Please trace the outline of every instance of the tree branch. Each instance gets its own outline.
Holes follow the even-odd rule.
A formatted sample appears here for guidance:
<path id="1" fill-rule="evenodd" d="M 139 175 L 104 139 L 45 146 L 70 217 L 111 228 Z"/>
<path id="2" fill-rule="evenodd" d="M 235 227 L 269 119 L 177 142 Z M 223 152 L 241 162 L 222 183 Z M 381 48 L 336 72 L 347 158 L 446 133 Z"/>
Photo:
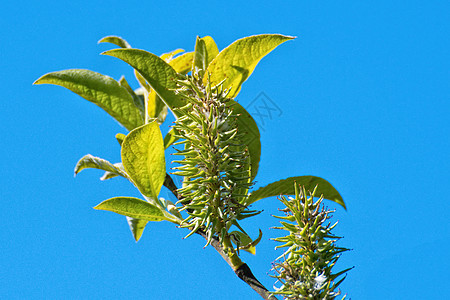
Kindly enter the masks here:
<path id="1" fill-rule="evenodd" d="M 214 237 L 211 244 L 214 248 L 222 257 L 233 270 L 238 277 L 247 284 L 255 291 L 264 299 L 269 300 L 277 300 L 276 296 L 270 295 L 269 291 L 258 281 L 247 264 L 243 263 L 242 265 L 235 269 L 230 259 L 227 254 L 223 250 L 223 248 L 220 242 Z M 199 229 L 196 233 L 207 239 L 206 233 Z"/>
<path id="2" fill-rule="evenodd" d="M 233 264 L 229 256 L 225 252 L 222 245 L 215 236 L 210 243 L 213 247 L 221 256 L 233 270 L 238 277 L 247 284 L 255 291 L 264 299 L 269 300 L 277 300 L 276 296 L 270 295 L 269 291 L 258 281 L 247 264 L 245 262 L 236 268 Z M 169 189 L 172 193 L 178 200 L 182 200 L 180 196 L 177 191 L 177 188 L 173 180 L 170 175 L 166 173 L 165 181 L 164 182 L 164 186 Z M 195 232 L 200 235 L 207 240 L 208 240 L 206 233 L 200 229 Z"/>

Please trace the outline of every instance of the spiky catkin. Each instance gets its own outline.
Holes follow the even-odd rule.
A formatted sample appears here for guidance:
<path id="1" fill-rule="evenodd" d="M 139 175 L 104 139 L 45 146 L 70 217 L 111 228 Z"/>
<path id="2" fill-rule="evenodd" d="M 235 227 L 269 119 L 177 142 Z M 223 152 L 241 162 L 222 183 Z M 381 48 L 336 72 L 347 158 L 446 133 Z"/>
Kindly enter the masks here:
<path id="1" fill-rule="evenodd" d="M 286 236 L 273 239 L 282 243 L 278 248 L 289 247 L 273 264 L 273 276 L 282 285 L 273 293 L 282 295 L 286 299 L 335 299 L 340 293 L 338 287 L 345 277 L 336 282 L 335 280 L 350 269 L 335 273 L 331 272 L 341 254 L 349 249 L 335 246 L 340 237 L 334 235 L 330 232 L 337 224 L 326 223 L 334 211 L 327 210 L 322 203 L 323 198 L 314 199 L 315 190 L 308 195 L 304 187 L 296 188 L 296 194 L 295 198 L 280 197 L 279 200 L 287 207 L 282 210 L 286 216 L 274 216 L 280 219 L 281 227 L 274 227 L 289 232 Z"/>
<path id="2" fill-rule="evenodd" d="M 186 102 L 186 106 L 179 108 L 176 112 L 180 116 L 173 127 L 181 141 L 175 144 L 183 145 L 185 149 L 177 150 L 176 155 L 181 155 L 183 159 L 175 162 L 179 164 L 173 174 L 183 176 L 183 187 L 178 190 L 185 210 L 190 214 L 183 222 L 182 227 L 189 227 L 192 231 L 188 236 L 200 228 L 206 231 L 209 243 L 213 236 L 223 237 L 234 222 L 246 208 L 243 204 L 247 195 L 247 190 L 251 186 L 248 149 L 241 141 L 243 133 L 239 130 L 236 120 L 239 116 L 235 115 L 226 91 L 222 90 L 222 84 L 211 88 L 209 84 L 203 85 L 202 80 L 195 76 L 188 76 L 178 82 L 180 87 L 177 91 Z"/>

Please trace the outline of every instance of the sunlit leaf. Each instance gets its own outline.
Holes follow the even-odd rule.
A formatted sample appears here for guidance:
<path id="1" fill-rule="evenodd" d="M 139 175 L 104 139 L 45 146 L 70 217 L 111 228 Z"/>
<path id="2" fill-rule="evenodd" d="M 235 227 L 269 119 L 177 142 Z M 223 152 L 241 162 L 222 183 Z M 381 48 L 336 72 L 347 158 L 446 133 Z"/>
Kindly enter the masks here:
<path id="1" fill-rule="evenodd" d="M 102 177 L 99 179 L 103 181 L 106 180 L 119 176 L 117 173 L 113 173 L 113 172 L 106 171 Z M 122 163 L 115 163 L 114 166 L 119 169 L 125 173 L 125 171 Z"/>
<path id="2" fill-rule="evenodd" d="M 230 235 L 235 239 L 232 239 L 232 240 L 238 248 L 238 249 L 246 251 L 254 255 L 256 254 L 256 246 L 260 241 L 262 237 L 262 232 L 263 231 L 259 230 L 259 235 L 257 239 L 253 240 L 245 233 L 238 231 L 234 231 L 230 232 Z"/>
<path id="3" fill-rule="evenodd" d="M 173 59 L 174 56 L 182 52 L 184 52 L 184 50 L 182 49 L 176 49 L 176 50 L 160 55 L 161 59 L 162 59 L 167 62 L 168 62 Z"/>
<path id="4" fill-rule="evenodd" d="M 317 185 L 316 195 L 323 195 L 324 198 L 335 202 L 346 208 L 345 204 L 341 196 L 337 190 L 327 181 L 319 177 L 313 176 L 299 176 L 297 177 L 290 177 L 286 179 L 275 182 L 268 185 L 260 188 L 252 192 L 247 201 L 247 206 L 261 199 L 274 196 L 287 195 L 295 195 L 295 188 L 294 181 L 298 185 L 304 186 L 306 190 L 313 191 Z"/>
<path id="5" fill-rule="evenodd" d="M 143 50 L 135 49 L 115 49 L 104 52 L 103 54 L 119 58 L 127 63 L 139 72 L 151 87 L 171 109 L 175 107 L 181 107 L 184 101 L 182 100 L 180 96 L 176 95 L 174 91 L 177 87 L 176 81 L 177 75 L 176 71 L 171 66 L 158 56 Z"/>
<path id="6" fill-rule="evenodd" d="M 232 238 L 233 243 L 239 248 L 244 245 L 246 245 L 252 242 L 252 240 L 248 235 L 243 233 L 239 231 L 233 231 L 229 233 Z M 251 248 L 245 250 L 247 251 L 254 255 L 256 253 L 255 248 L 249 247 Z"/>
<path id="7" fill-rule="evenodd" d="M 261 148 L 260 135 L 258 127 L 256 123 L 252 117 L 238 102 L 231 100 L 230 102 L 230 106 L 233 110 L 235 114 L 239 115 L 237 119 L 237 124 L 240 131 L 244 133 L 243 137 L 243 141 L 248 148 L 250 157 L 251 167 L 251 173 L 252 179 L 254 179 L 258 171 L 261 152 Z"/>
<path id="8" fill-rule="evenodd" d="M 118 141 L 119 145 L 122 145 L 124 138 L 125 140 L 126 135 L 121 133 L 117 133 L 119 134 L 115 134 L 117 135 L 115 136 L 117 141 Z"/>
<path id="9" fill-rule="evenodd" d="M 136 90 L 135 91 L 138 96 L 142 96 L 142 98 L 146 98 L 144 96 L 144 89 L 146 92 L 151 91 L 151 87 L 150 86 L 141 74 L 135 70 L 134 69 L 134 73 L 137 80 L 141 86 L 141 88 L 139 88 Z M 139 90 L 139 94 L 138 92 Z"/>
<path id="10" fill-rule="evenodd" d="M 194 53 L 192 52 L 188 52 L 174 58 L 167 63 L 178 73 L 185 74 L 191 70 L 192 63 L 194 55 Z"/>
<path id="11" fill-rule="evenodd" d="M 136 242 L 140 239 L 145 228 L 148 222 L 147 220 L 136 219 L 131 217 L 129 217 L 127 216 L 126 218 L 131 231 Z"/>
<path id="12" fill-rule="evenodd" d="M 126 80 L 124 76 L 123 76 L 119 79 L 119 83 L 122 87 L 126 88 L 129 93 L 132 97 L 134 101 L 136 107 L 140 110 L 142 118 L 144 118 L 145 106 L 144 99 L 138 96 L 135 92 L 130 86 Z"/>
<path id="13" fill-rule="evenodd" d="M 165 169 L 164 144 L 160 129 L 156 122 L 151 122 L 132 131 L 128 134 L 122 144 L 122 161 L 124 168 L 143 195 L 156 199 L 159 193 L 164 181 L 166 173 Z"/>
<path id="14" fill-rule="evenodd" d="M 173 128 L 169 130 L 169 131 L 164 138 L 164 145 L 165 149 L 166 149 L 180 138 L 176 135 L 174 128 L 173 130 Z"/>
<path id="15" fill-rule="evenodd" d="M 150 119 L 157 119 L 158 124 L 162 124 L 164 121 L 167 115 L 167 107 L 165 104 L 153 89 L 148 93 L 148 100 L 147 104 L 148 110 L 148 114 Z"/>
<path id="16" fill-rule="evenodd" d="M 108 161 L 88 154 L 81 158 L 76 165 L 75 169 L 74 171 L 76 176 L 81 170 L 88 168 L 93 168 L 103 170 L 113 174 L 116 176 L 122 176 L 126 178 L 127 178 L 127 174 L 118 166 L 114 165 Z"/>
<path id="17" fill-rule="evenodd" d="M 173 221 L 169 214 L 168 214 L 161 208 L 146 201 L 137 198 L 129 197 L 116 197 L 106 200 L 94 207 L 94 209 L 101 210 L 111 211 L 116 213 L 122 215 L 130 217 L 137 219 L 149 221 L 163 221 L 161 220 Z"/>
<path id="18" fill-rule="evenodd" d="M 116 36 L 106 36 L 98 41 L 99 45 L 101 43 L 111 43 L 116 45 L 122 48 L 131 48 L 130 44 L 124 39 L 120 37 Z"/>
<path id="19" fill-rule="evenodd" d="M 283 42 L 293 39 L 295 37 L 286 36 L 278 34 L 265 34 L 261 35 L 256 35 L 237 40 L 219 53 L 210 64 L 207 70 L 210 74 L 212 84 L 217 84 L 226 79 L 223 87 L 232 87 L 228 97 L 234 98 L 238 93 L 243 82 L 249 77 L 260 60 L 266 55 Z"/>
<path id="20" fill-rule="evenodd" d="M 194 57 L 192 65 L 192 69 L 197 68 L 200 72 L 200 76 L 202 76 L 210 63 L 219 53 L 218 47 L 214 41 L 211 36 L 206 36 L 202 38 L 197 37 L 194 54 Z"/>
<path id="21" fill-rule="evenodd" d="M 144 121 L 140 111 L 136 106 L 132 97 L 128 91 L 116 81 L 110 77 L 89 70 L 75 69 L 70 69 L 46 74 L 34 82 L 34 84 L 52 84 L 62 86 L 68 89 L 102 108 L 126 128 L 131 130 L 143 124 Z"/>
<path id="22" fill-rule="evenodd" d="M 167 107 L 161 99 L 154 90 L 147 86 L 148 93 L 147 98 L 147 105 L 148 115 L 150 119 L 155 118 L 157 119 L 158 124 L 162 124 L 164 122 L 167 115 Z M 178 49 L 171 52 L 163 54 L 160 57 L 173 67 L 176 66 L 183 68 L 182 64 L 182 60 L 177 58 L 173 59 L 173 55 L 174 56 L 179 53 L 185 51 L 182 49 Z M 174 68 L 176 72 L 181 72 L 175 68 Z M 139 78 L 140 82 L 141 81 L 146 79 Z"/>
<path id="23" fill-rule="evenodd" d="M 207 54 L 206 45 L 204 41 L 200 38 L 197 36 L 195 47 L 193 64 L 192 65 L 192 73 L 194 74 L 195 69 L 199 70 L 199 75 L 202 76 L 202 75 L 205 71 L 207 67 Z"/>
<path id="24" fill-rule="evenodd" d="M 204 36 L 206 37 L 200 38 L 204 41 L 206 48 L 206 67 L 208 67 L 211 62 L 219 53 L 218 47 L 212 37 L 208 36 Z"/>

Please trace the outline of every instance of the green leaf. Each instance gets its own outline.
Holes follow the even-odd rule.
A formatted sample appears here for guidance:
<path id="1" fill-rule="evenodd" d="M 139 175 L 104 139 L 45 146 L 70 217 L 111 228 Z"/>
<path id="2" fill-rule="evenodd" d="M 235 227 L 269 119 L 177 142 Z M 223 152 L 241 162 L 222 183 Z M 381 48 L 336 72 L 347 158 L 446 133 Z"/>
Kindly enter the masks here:
<path id="1" fill-rule="evenodd" d="M 164 148 L 166 149 L 180 138 L 176 135 L 174 128 L 173 130 L 173 128 L 169 130 L 169 131 L 164 138 Z"/>
<path id="2" fill-rule="evenodd" d="M 261 199 L 274 196 L 287 195 L 295 195 L 295 188 L 294 181 L 298 185 L 304 186 L 306 190 L 313 191 L 317 184 L 318 187 L 316 191 L 316 195 L 323 195 L 324 198 L 335 202 L 346 208 L 345 204 L 341 196 L 337 190 L 327 181 L 319 177 L 313 176 L 300 176 L 296 177 L 290 177 L 286 179 L 275 182 L 268 185 L 260 188 L 252 192 L 249 197 L 247 201 L 247 206 Z"/>
<path id="3" fill-rule="evenodd" d="M 126 218 L 131 231 L 136 242 L 138 242 L 141 237 L 144 230 L 148 222 L 147 220 L 136 219 L 131 217 L 129 217 L 127 216 Z"/>
<path id="4" fill-rule="evenodd" d="M 147 100 L 147 107 L 148 117 L 151 119 L 156 118 L 159 125 L 164 122 L 167 115 L 167 106 L 163 101 L 157 94 L 147 83 L 145 79 L 136 71 L 135 72 L 137 78 L 141 85 L 145 87 L 148 93 L 146 94 Z M 173 56 L 179 53 L 185 51 L 182 49 L 178 49 L 171 52 L 163 54 L 159 57 L 172 66 L 171 62 L 175 63 L 180 61 L 173 59 Z M 145 95 L 142 95 L 142 99 L 144 99 Z"/>
<path id="5" fill-rule="evenodd" d="M 176 50 L 160 55 L 161 59 L 162 59 L 167 62 L 168 62 L 173 59 L 174 56 L 182 52 L 184 52 L 184 49 L 176 49 Z"/>
<path id="6" fill-rule="evenodd" d="M 153 89 L 148 93 L 147 100 L 147 107 L 148 115 L 150 119 L 157 119 L 158 123 L 158 124 L 162 124 L 164 121 L 167 115 L 167 107 L 165 104 Z"/>
<path id="7" fill-rule="evenodd" d="M 253 241 L 247 234 L 239 231 L 236 231 L 230 232 L 230 236 L 231 236 L 235 239 L 231 239 L 236 245 L 239 250 L 243 250 L 248 252 L 254 255 L 256 254 L 256 246 L 260 241 L 262 237 L 262 232 L 260 229 L 258 238 Z"/>
<path id="8" fill-rule="evenodd" d="M 163 184 L 166 174 L 165 167 L 164 148 L 164 144 L 161 132 L 156 122 L 151 122 L 132 131 L 128 134 L 122 144 L 122 151 L 121 153 L 123 166 L 129 176 L 143 195 L 156 199 Z"/>
<path id="9" fill-rule="evenodd" d="M 117 133 L 115 136 L 117 141 L 118 141 L 119 145 L 121 146 L 126 136 L 126 135 L 121 133 Z"/>
<path id="10" fill-rule="evenodd" d="M 110 77 L 89 70 L 75 69 L 70 69 L 46 74 L 34 82 L 34 84 L 52 84 L 61 86 L 66 88 L 95 104 L 103 109 L 126 128 L 131 130 L 143 124 L 144 121 L 140 111 L 136 106 L 132 97 L 128 91 L 116 81 Z"/>
<path id="11" fill-rule="evenodd" d="M 118 176 L 118 174 L 117 173 L 113 173 L 108 171 L 106 171 L 100 179 L 100 180 L 104 181 Z M 125 173 L 125 171 L 122 163 L 115 163 L 114 166 L 121 170 Z"/>
<path id="12" fill-rule="evenodd" d="M 242 246 L 250 244 L 252 241 L 252 240 L 248 235 L 243 233 L 239 231 L 231 231 L 230 234 L 231 239 L 236 246 L 236 248 L 240 250 Z M 246 251 L 247 251 L 252 254 L 255 255 L 256 251 L 255 247 L 250 247 L 247 249 L 243 249 Z"/>
<path id="13" fill-rule="evenodd" d="M 199 73 L 202 76 L 212 60 L 220 53 L 217 46 L 211 36 L 206 36 L 202 38 L 197 37 L 194 54 L 194 58 L 192 66 L 192 72 L 195 67 L 203 71 Z"/>
<path id="14" fill-rule="evenodd" d="M 249 151 L 251 167 L 251 173 L 252 181 L 256 176 L 258 171 L 261 152 L 261 148 L 260 135 L 258 127 L 252 116 L 237 102 L 231 99 L 230 106 L 233 110 L 235 114 L 240 115 L 237 119 L 237 124 L 240 131 L 245 133 L 243 138 L 243 142 L 247 145 Z"/>
<path id="15" fill-rule="evenodd" d="M 126 62 L 140 73 L 151 87 L 166 104 L 169 108 L 180 107 L 184 105 L 184 102 L 180 96 L 176 95 L 174 91 L 177 87 L 176 81 L 177 75 L 176 71 L 171 66 L 158 56 L 143 50 L 135 49 L 112 49 L 101 54 L 116 57 Z"/>
<path id="16" fill-rule="evenodd" d="M 143 94 L 144 96 L 142 88 L 143 89 L 148 92 L 149 91 L 151 91 L 151 88 L 147 82 L 138 71 L 134 70 L 134 73 L 136 78 L 140 85 L 141 85 L 142 89 L 139 88 L 136 90 L 135 91 L 138 96 L 142 96 L 144 99 Z M 139 91 L 140 93 L 137 92 Z"/>
<path id="17" fill-rule="evenodd" d="M 218 47 L 212 37 L 208 36 L 204 36 L 206 37 L 200 38 L 204 41 L 206 48 L 206 55 L 207 53 L 206 60 L 206 67 L 208 67 L 211 62 L 219 53 Z"/>
<path id="18" fill-rule="evenodd" d="M 131 48 L 130 44 L 124 39 L 120 37 L 116 36 L 106 36 L 98 41 L 98 44 L 103 43 L 111 43 L 116 45 L 122 48 Z"/>
<path id="19" fill-rule="evenodd" d="M 207 51 L 205 41 L 200 38 L 197 36 L 194 54 L 194 58 L 192 66 L 192 73 L 194 73 L 196 67 L 200 72 L 200 76 L 202 76 L 205 71 L 207 67 Z"/>
<path id="20" fill-rule="evenodd" d="M 136 107 L 140 110 L 142 118 L 144 118 L 145 107 L 144 98 L 139 97 L 135 92 L 130 86 L 126 80 L 124 76 L 123 76 L 119 79 L 119 83 L 122 87 L 126 88 L 129 93 L 132 97 L 134 101 Z"/>
<path id="21" fill-rule="evenodd" d="M 76 165 L 74 172 L 76 176 L 81 170 L 88 168 L 93 168 L 103 170 L 116 175 L 117 176 L 122 176 L 126 178 L 127 178 L 127 174 L 118 166 L 112 164 L 108 161 L 88 154 L 81 158 Z"/>
<path id="22" fill-rule="evenodd" d="M 101 210 L 111 211 L 116 213 L 122 215 L 130 217 L 137 219 L 149 221 L 163 221 L 161 220 L 173 221 L 173 218 L 158 206 L 151 204 L 146 201 L 137 198 L 131 197 L 115 197 L 104 201 L 94 207 L 94 209 Z"/>
<path id="23" fill-rule="evenodd" d="M 168 63 L 177 73 L 184 74 L 188 73 L 191 69 L 192 64 L 194 56 L 194 52 L 187 52 L 170 60 Z"/>
<path id="24" fill-rule="evenodd" d="M 224 87 L 232 87 L 228 96 L 232 98 L 236 97 L 240 89 L 243 82 L 249 77 L 260 60 L 266 55 L 283 42 L 293 39 L 294 37 L 287 36 L 276 34 L 265 34 L 252 36 L 237 40 L 219 53 L 210 64 L 207 70 L 210 74 L 211 82 L 213 85 L 219 83 L 225 79 Z"/>
<path id="25" fill-rule="evenodd" d="M 168 112 L 168 108 L 162 100 L 158 97 L 159 99 L 159 103 L 163 104 L 162 105 L 162 107 L 159 112 L 159 113 L 156 117 L 156 121 L 157 121 L 159 125 L 163 124 L 167 116 Z"/>

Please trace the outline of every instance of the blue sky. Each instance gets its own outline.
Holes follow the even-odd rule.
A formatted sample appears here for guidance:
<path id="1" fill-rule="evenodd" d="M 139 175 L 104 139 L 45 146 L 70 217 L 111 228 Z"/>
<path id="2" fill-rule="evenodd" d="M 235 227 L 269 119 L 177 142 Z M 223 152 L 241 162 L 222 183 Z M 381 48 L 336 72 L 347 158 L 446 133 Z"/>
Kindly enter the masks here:
<path id="1" fill-rule="evenodd" d="M 196 36 L 212 35 L 221 49 L 240 37 L 263 33 L 280 33 L 299 37 L 282 45 L 263 59 L 243 88 L 237 99 L 245 108 L 262 92 L 280 108 L 279 113 L 266 117 L 261 131 L 262 155 L 256 188 L 291 175 L 318 175 L 328 180 L 341 192 L 349 211 L 336 207 L 337 234 L 345 236 L 340 245 L 354 249 L 342 256 L 338 268 L 354 267 L 341 287 L 353 299 L 444 299 L 448 285 L 449 190 L 450 104 L 449 22 L 450 4 L 446 1 L 313 1 L 287 1 L 277 4 L 273 1 L 209 1 L 205 3 L 137 1 L 44 1 L 5 2 L 0 13 L 2 92 L 0 125 L 2 129 L 0 196 L 2 207 L 0 211 L 0 297 L 11 299 L 78 299 L 82 298 L 189 299 L 258 299 L 257 295 L 237 278 L 211 247 L 203 249 L 204 241 L 195 236 L 182 241 L 187 231 L 162 222 L 149 224 L 138 244 L 134 242 L 123 217 L 107 212 L 96 211 L 91 208 L 105 199 L 115 196 L 139 196 L 129 183 L 119 179 L 100 182 L 101 171 L 87 170 L 74 179 L 73 168 L 78 159 L 88 153 L 118 162 L 121 155 L 114 135 L 125 130 L 100 109 L 65 89 L 53 86 L 31 86 L 32 82 L 45 73 L 70 68 L 87 68 L 119 79 L 122 74 L 132 79 L 131 69 L 118 59 L 97 55 L 112 47 L 95 43 L 105 35 L 121 35 L 135 47 L 159 54 L 178 48 L 192 52 Z M 269 239 L 279 233 L 268 228 L 277 224 L 269 215 L 277 213 L 278 201 L 272 198 L 259 201 L 255 207 L 265 212 L 245 224 L 256 237 L 258 228 L 264 229 L 264 236 L 255 256 L 244 254 L 243 258 L 263 284 L 270 288 L 274 281 L 267 276 L 272 260 L 280 254 Z"/>

